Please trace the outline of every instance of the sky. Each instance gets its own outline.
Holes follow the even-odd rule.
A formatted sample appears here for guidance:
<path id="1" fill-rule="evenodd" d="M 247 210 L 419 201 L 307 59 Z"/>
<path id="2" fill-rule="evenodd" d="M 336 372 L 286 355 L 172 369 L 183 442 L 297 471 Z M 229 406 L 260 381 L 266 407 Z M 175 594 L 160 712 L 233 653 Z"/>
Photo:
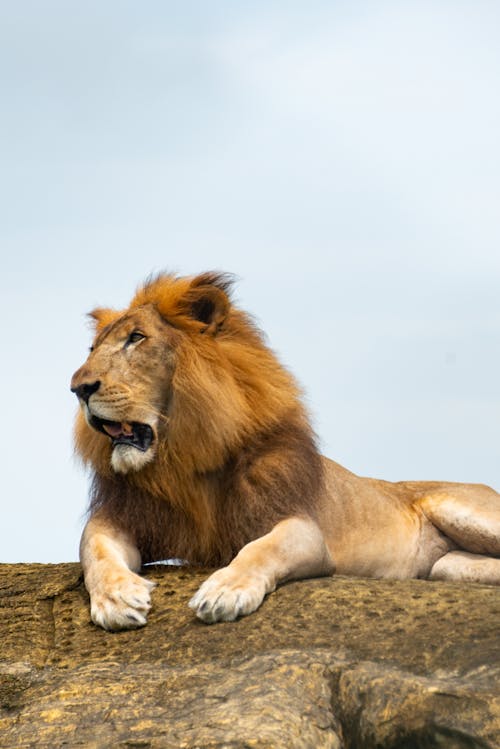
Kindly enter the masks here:
<path id="1" fill-rule="evenodd" d="M 487 483 L 500 490 L 500 304 L 500 96 L 500 4 L 483 0 L 363 2 L 258 0 L 243 2 L 92 0 L 84 3 L 50 0 L 0 3 L 0 312 L 3 320 L 0 553 L 0 562 L 55 562 L 76 560 L 87 499 L 88 477 L 73 456 L 72 426 L 77 404 L 69 389 L 71 375 L 85 359 L 91 336 L 84 314 L 95 306 L 125 307 L 138 284 L 153 271 L 169 269 L 186 275 L 217 268 L 236 274 L 235 302 L 254 314 L 275 351 L 302 383 L 322 451 L 358 474 L 388 479 L 436 479 Z"/>

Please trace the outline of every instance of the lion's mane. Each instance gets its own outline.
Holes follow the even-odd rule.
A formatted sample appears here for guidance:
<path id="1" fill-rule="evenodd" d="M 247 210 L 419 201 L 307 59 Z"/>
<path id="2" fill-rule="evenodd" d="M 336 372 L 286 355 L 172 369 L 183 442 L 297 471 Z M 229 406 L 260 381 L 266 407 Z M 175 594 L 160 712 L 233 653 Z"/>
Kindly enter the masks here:
<path id="1" fill-rule="evenodd" d="M 90 513 L 104 516 L 133 536 L 144 562 L 173 557 L 185 558 L 194 563 L 217 565 L 227 563 L 243 545 L 271 530 L 278 521 L 294 514 L 314 516 L 322 478 L 321 458 L 295 380 L 266 345 L 262 335 L 249 316 L 234 306 L 229 299 L 231 280 L 226 274 L 206 273 L 191 279 L 164 274 L 149 279 L 139 290 L 126 311 L 99 309 L 92 313 L 98 337 L 113 321 L 146 305 L 154 305 L 162 317 L 178 332 L 172 382 L 165 383 L 166 401 L 155 459 L 141 470 L 123 475 L 112 472 L 109 459 L 109 441 L 79 418 L 76 427 L 76 450 L 93 473 Z M 126 383 L 133 389 L 133 378 Z"/>

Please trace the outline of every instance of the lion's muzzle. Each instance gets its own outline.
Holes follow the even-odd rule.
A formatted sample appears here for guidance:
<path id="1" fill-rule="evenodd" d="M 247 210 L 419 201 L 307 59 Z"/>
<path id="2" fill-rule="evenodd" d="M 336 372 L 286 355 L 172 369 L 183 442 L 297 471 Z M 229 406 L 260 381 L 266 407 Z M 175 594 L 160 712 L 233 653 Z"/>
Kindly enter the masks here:
<path id="1" fill-rule="evenodd" d="M 143 452 L 147 451 L 151 445 L 154 439 L 154 433 L 152 428 L 147 424 L 136 422 L 118 422 L 100 418 L 89 412 L 89 424 L 95 429 L 110 437 L 114 446 L 119 445 L 126 445 L 134 447 Z"/>
<path id="2" fill-rule="evenodd" d="M 122 445 L 133 447 L 143 452 L 147 451 L 154 440 L 154 433 L 152 427 L 148 424 L 135 421 L 117 421 L 98 416 L 89 403 L 91 396 L 97 393 L 102 385 L 100 380 L 82 380 L 82 370 L 78 370 L 72 378 L 71 391 L 76 394 L 85 412 L 88 424 L 97 431 L 101 432 L 111 439 L 113 446 Z"/>

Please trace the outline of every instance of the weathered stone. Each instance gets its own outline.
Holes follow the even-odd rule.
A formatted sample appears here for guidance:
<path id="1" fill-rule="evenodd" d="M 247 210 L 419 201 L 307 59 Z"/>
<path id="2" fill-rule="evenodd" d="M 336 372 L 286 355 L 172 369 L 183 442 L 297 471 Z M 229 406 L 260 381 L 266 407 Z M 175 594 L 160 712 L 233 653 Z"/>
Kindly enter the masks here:
<path id="1" fill-rule="evenodd" d="M 0 565 L 0 747 L 142 747 L 174 749 L 203 747 L 301 749 L 346 748 L 428 749 L 500 746 L 500 591 L 494 587 L 409 581 L 400 582 L 335 578 L 297 582 L 279 588 L 256 613 L 237 622 L 207 626 L 194 618 L 186 603 L 207 573 L 197 570 L 158 568 L 146 571 L 158 583 L 148 624 L 144 629 L 111 634 L 90 624 L 88 601 L 78 565 Z"/>

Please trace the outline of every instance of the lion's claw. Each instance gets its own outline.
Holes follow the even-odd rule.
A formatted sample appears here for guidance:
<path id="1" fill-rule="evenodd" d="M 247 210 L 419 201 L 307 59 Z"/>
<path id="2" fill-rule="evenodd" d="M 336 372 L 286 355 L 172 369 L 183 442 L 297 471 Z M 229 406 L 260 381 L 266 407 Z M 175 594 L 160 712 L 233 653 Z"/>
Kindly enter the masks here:
<path id="1" fill-rule="evenodd" d="M 146 617 L 151 607 L 150 591 L 155 587 L 154 583 L 129 571 L 121 571 L 103 576 L 94 589 L 90 590 L 91 604 L 91 618 L 95 624 L 111 631 L 141 627 L 146 624 Z"/>
<path id="2" fill-rule="evenodd" d="M 194 610 L 197 617 L 206 623 L 214 623 L 218 621 L 233 621 L 239 617 L 250 614 L 259 607 L 266 593 L 266 585 L 263 577 L 247 573 L 241 576 L 229 566 L 214 573 L 204 582 L 188 604 Z"/>

